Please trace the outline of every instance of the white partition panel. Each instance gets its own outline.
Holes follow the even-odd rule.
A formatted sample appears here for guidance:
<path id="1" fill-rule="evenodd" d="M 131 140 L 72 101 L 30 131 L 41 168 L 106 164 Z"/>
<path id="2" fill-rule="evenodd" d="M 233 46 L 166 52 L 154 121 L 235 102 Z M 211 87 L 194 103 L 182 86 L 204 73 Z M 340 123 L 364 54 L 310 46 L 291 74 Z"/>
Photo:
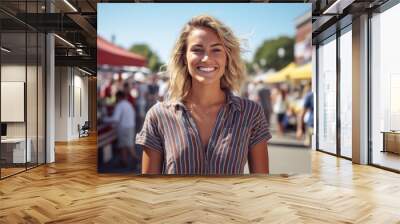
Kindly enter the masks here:
<path id="1" fill-rule="evenodd" d="M 24 87 L 24 82 L 1 82 L 1 122 L 24 122 L 24 92 L 25 94 Z"/>

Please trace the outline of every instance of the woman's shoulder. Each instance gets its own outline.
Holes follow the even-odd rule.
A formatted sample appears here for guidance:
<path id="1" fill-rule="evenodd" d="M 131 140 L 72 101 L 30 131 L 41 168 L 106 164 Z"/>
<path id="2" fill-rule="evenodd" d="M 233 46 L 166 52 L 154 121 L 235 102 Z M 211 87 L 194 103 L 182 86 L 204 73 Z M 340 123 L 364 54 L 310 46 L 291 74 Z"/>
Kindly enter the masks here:
<path id="1" fill-rule="evenodd" d="M 154 105 L 150 107 L 147 113 L 150 117 L 158 117 L 162 115 L 170 112 L 170 106 L 171 106 L 169 102 L 165 102 L 157 101 Z"/>
<path id="2" fill-rule="evenodd" d="M 253 113 L 257 111 L 257 110 L 261 110 L 262 108 L 260 104 L 249 99 L 243 97 L 237 96 L 232 96 L 232 100 L 239 106 L 240 110 L 244 113 Z"/>

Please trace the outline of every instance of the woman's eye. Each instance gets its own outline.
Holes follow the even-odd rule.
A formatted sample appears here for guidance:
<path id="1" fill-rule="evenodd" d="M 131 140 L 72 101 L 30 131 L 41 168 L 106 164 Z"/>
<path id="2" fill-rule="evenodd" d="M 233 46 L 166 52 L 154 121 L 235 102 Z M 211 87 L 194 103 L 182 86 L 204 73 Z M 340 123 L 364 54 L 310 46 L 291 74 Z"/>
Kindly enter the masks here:
<path id="1" fill-rule="evenodd" d="M 192 49 L 192 51 L 198 53 L 198 52 L 202 52 L 202 49 L 196 48 L 194 49 Z"/>
<path id="2" fill-rule="evenodd" d="M 214 52 L 221 52 L 222 50 L 218 48 L 211 50 Z"/>

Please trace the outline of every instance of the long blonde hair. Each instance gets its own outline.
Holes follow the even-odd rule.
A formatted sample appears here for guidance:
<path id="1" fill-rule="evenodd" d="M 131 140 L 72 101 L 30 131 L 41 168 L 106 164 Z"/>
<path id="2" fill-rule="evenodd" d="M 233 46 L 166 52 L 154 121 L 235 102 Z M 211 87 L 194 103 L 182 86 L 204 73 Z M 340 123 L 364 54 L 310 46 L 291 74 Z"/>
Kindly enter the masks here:
<path id="1" fill-rule="evenodd" d="M 217 35 L 222 42 L 226 52 L 227 60 L 225 71 L 221 79 L 221 88 L 233 91 L 239 91 L 240 85 L 245 76 L 245 65 L 241 57 L 241 49 L 239 40 L 233 33 L 230 28 L 226 26 L 218 20 L 208 15 L 201 15 L 193 18 L 184 26 L 176 43 L 169 62 L 167 66 L 167 71 L 170 75 L 169 98 L 172 100 L 180 100 L 187 96 L 191 87 L 191 79 L 185 60 L 187 45 L 187 40 L 190 33 L 193 29 L 203 27 L 209 28 L 215 31 Z"/>

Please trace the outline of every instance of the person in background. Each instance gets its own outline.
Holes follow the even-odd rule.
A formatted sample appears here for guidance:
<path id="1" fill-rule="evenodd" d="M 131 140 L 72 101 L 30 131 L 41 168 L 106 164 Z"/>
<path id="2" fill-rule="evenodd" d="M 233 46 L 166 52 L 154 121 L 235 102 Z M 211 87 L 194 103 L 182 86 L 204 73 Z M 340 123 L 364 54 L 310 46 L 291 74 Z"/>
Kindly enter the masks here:
<path id="1" fill-rule="evenodd" d="M 280 87 L 277 88 L 276 96 L 274 97 L 274 101 L 273 110 L 277 117 L 277 126 L 278 134 L 283 135 L 285 129 L 284 126 L 285 119 L 287 108 L 288 110 L 288 105 L 285 91 Z"/>
<path id="2" fill-rule="evenodd" d="M 247 88 L 247 98 L 250 100 L 255 101 L 253 102 L 258 102 L 259 101 L 257 89 L 257 85 L 255 81 L 253 80 L 252 80 L 248 83 Z"/>
<path id="3" fill-rule="evenodd" d="M 108 123 L 112 123 L 115 127 L 117 132 L 117 148 L 113 152 L 117 161 L 114 161 L 114 163 L 118 163 L 124 168 L 128 167 L 136 164 L 129 164 L 131 158 L 135 160 L 136 159 L 135 150 L 135 111 L 133 107 L 130 102 L 126 98 L 126 94 L 122 91 L 117 91 L 116 96 L 116 104 L 113 113 L 111 117 L 105 117 L 103 121 Z"/>
<path id="4" fill-rule="evenodd" d="M 123 91 L 126 97 L 126 101 L 127 99 L 131 104 L 133 107 L 134 109 L 136 106 L 136 99 L 132 96 L 131 92 L 132 88 L 129 82 L 125 82 L 123 85 Z"/>
<path id="5" fill-rule="evenodd" d="M 104 93 L 105 98 L 110 98 L 112 97 L 112 93 L 113 89 L 112 89 L 115 82 L 113 79 L 110 79 L 108 83 L 105 88 Z"/>
<path id="6" fill-rule="evenodd" d="M 142 127 L 146 114 L 146 110 L 148 94 L 149 88 L 148 90 L 148 85 L 146 82 L 146 78 L 143 73 L 139 72 L 137 72 L 136 74 L 135 72 L 135 77 L 137 88 L 137 92 L 138 94 L 136 104 L 137 113 L 138 113 L 136 121 L 137 121 L 136 126 L 137 131 L 139 131 Z"/>
<path id="7" fill-rule="evenodd" d="M 158 99 L 159 87 L 157 81 L 157 77 L 154 73 L 150 78 L 150 82 L 148 86 L 148 90 L 146 107 L 146 111 L 156 103 Z"/>
<path id="8" fill-rule="evenodd" d="M 309 84 L 305 86 L 305 90 L 304 103 L 303 108 L 298 118 L 298 126 L 296 134 L 297 139 L 298 138 L 302 138 L 304 134 L 304 130 L 305 130 L 305 139 L 304 144 L 308 146 L 310 146 L 313 132 L 314 120 L 314 104 L 313 93 L 311 90 L 310 84 Z M 305 129 L 303 126 L 303 124 L 305 124 Z"/>
<path id="9" fill-rule="evenodd" d="M 267 123 L 270 123 L 270 119 L 272 111 L 271 95 L 271 91 L 260 81 L 257 85 L 258 99 L 263 109 L 265 117 L 266 117 Z"/>
<path id="10" fill-rule="evenodd" d="M 168 77 L 166 75 L 162 75 L 158 83 L 159 87 L 159 90 L 158 95 L 159 101 L 163 101 L 167 98 L 167 94 L 169 83 Z"/>

